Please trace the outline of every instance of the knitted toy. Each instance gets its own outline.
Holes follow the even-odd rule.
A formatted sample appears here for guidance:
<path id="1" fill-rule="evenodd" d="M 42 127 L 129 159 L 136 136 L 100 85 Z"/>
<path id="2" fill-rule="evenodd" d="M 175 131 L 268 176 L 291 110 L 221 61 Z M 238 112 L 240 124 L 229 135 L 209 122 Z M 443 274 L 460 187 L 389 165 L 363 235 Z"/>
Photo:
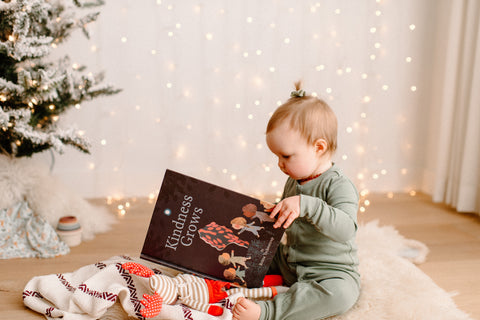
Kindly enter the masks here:
<path id="1" fill-rule="evenodd" d="M 216 316 L 223 314 L 223 308 L 212 304 L 222 300 L 233 293 L 242 292 L 246 297 L 253 298 L 273 298 L 277 293 L 277 289 L 272 285 L 282 285 L 281 278 L 267 276 L 263 283 L 270 285 L 270 287 L 254 288 L 230 288 L 231 284 L 227 282 L 217 281 L 202 278 L 188 274 L 180 274 L 174 277 L 170 277 L 165 275 L 157 275 L 152 270 L 145 266 L 134 262 L 123 263 L 122 268 L 133 274 L 149 279 L 149 285 L 153 292 L 153 295 L 144 294 L 141 302 L 145 307 L 140 313 L 146 318 L 152 318 L 159 314 L 163 304 L 175 304 L 177 301 L 191 308 Z"/>

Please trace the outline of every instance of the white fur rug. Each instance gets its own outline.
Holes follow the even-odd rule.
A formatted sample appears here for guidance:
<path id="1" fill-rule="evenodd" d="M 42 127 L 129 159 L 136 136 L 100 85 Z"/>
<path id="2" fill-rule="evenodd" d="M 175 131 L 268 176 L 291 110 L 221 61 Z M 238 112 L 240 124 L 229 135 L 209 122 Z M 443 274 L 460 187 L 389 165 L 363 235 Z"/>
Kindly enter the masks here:
<path id="1" fill-rule="evenodd" d="M 428 253 L 428 249 L 423 243 L 413 240 L 406 239 L 402 236 L 391 226 L 379 226 L 377 220 L 360 226 L 357 234 L 362 284 L 362 290 L 359 300 L 353 308 L 343 315 L 329 318 L 329 320 L 449 320 L 474 320 L 469 315 L 457 308 L 450 294 L 439 287 L 413 263 L 423 263 Z M 132 319 L 128 317 L 118 303 L 107 311 L 101 319 L 105 320 Z M 154 319 L 183 319 L 183 316 L 177 317 L 159 317 Z M 204 314 L 206 318 L 213 320 L 218 318 Z"/>
<path id="2" fill-rule="evenodd" d="M 378 227 L 378 222 L 374 221 L 359 227 L 357 236 L 360 262 L 360 271 L 362 282 L 362 289 L 360 297 L 357 303 L 350 311 L 343 315 L 331 318 L 329 320 L 362 320 L 366 319 L 387 320 L 473 320 L 470 316 L 456 307 L 451 295 L 436 285 L 432 279 L 416 267 L 414 263 L 420 263 L 425 260 L 428 250 L 424 244 L 414 240 L 405 239 L 391 226 Z"/>
<path id="3" fill-rule="evenodd" d="M 92 205 L 78 195 L 73 191 L 68 189 L 61 181 L 51 175 L 47 166 L 30 158 L 17 158 L 12 159 L 0 154 L 0 208 L 8 208 L 21 201 L 26 200 L 33 212 L 43 217 L 55 228 L 59 218 L 63 216 L 76 216 L 83 229 L 82 236 L 82 240 L 88 240 L 93 238 L 96 233 L 106 232 L 117 219 L 103 207 L 97 207 Z"/>

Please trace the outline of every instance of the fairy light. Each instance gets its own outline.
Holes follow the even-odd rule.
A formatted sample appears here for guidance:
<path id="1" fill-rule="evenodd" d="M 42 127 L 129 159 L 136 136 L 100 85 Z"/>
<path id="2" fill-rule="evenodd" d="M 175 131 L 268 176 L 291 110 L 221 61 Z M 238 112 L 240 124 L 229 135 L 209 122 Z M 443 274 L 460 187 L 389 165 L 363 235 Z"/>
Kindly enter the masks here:
<path id="1" fill-rule="evenodd" d="M 359 188 L 363 190 L 374 180 L 386 179 L 388 172 L 383 168 L 380 160 L 362 161 L 367 154 L 370 158 L 377 151 L 368 142 L 368 120 L 375 121 L 376 107 L 383 102 L 388 90 L 393 91 L 403 89 L 413 96 L 414 92 L 419 91 L 417 79 L 411 79 L 406 86 L 400 88 L 385 75 L 378 72 L 377 61 L 383 61 L 388 54 L 389 42 L 383 37 L 391 30 L 382 25 L 389 11 L 384 10 L 384 2 L 377 0 L 375 5 L 369 16 L 369 23 L 362 32 L 369 34 L 368 47 L 371 52 L 366 52 L 367 66 L 362 66 L 363 70 L 355 64 L 347 66 L 326 60 L 314 62 L 305 68 L 319 76 L 334 79 L 321 82 L 325 85 L 317 89 L 319 93 L 311 92 L 311 96 L 317 96 L 329 101 L 341 99 L 336 81 L 352 79 L 369 80 L 362 83 L 363 92 L 357 95 L 355 103 L 360 106 L 347 121 L 348 125 L 344 127 L 342 134 L 351 135 L 352 140 L 359 138 L 358 144 L 340 157 L 344 161 L 365 163 L 353 177 L 360 181 Z M 278 106 L 282 104 L 280 100 L 272 102 L 271 97 L 264 95 L 249 99 L 225 96 L 232 93 L 228 90 L 212 90 L 207 86 L 207 96 L 197 87 L 185 88 L 185 83 L 175 81 L 175 86 L 172 80 L 180 79 L 176 72 L 184 71 L 189 67 L 174 58 L 169 61 L 167 49 L 162 72 L 168 75 L 160 83 L 161 90 L 172 89 L 167 96 L 174 96 L 193 105 L 203 94 L 205 101 L 217 107 L 224 105 L 229 106 L 228 111 L 233 113 L 242 121 L 248 121 L 248 127 L 256 126 L 257 122 L 271 115 L 272 104 Z M 270 90 L 271 77 L 286 71 L 283 66 L 275 64 L 271 58 L 271 47 L 253 44 L 247 46 L 243 39 L 232 39 L 232 44 L 227 47 L 244 63 L 265 63 L 255 70 L 236 70 L 232 67 L 227 67 L 219 62 L 209 66 L 207 71 L 221 81 L 237 80 L 236 85 L 242 82 L 251 88 Z M 316 30 L 308 35 L 301 41 L 309 41 L 318 45 L 325 39 L 337 47 L 342 47 L 343 30 L 335 26 L 322 30 Z M 171 17 L 168 27 L 161 29 L 164 39 L 167 35 L 172 43 L 179 40 L 177 36 L 191 30 L 191 24 L 181 19 L 179 13 L 175 12 L 175 18 Z M 328 8 L 318 2 L 310 4 L 304 9 L 319 17 L 327 11 L 330 16 L 349 14 L 342 6 Z M 272 29 L 278 28 L 275 33 L 282 34 L 281 21 L 260 21 L 261 17 L 244 15 L 239 22 L 249 28 L 255 25 L 264 25 Z M 174 160 L 185 160 L 193 154 L 187 140 L 173 145 L 171 150 Z M 225 174 L 224 179 L 231 182 L 241 182 L 243 174 L 230 172 L 226 169 L 218 171 L 218 164 L 210 163 L 203 171 L 213 174 L 221 172 Z M 220 15 L 231 12 L 222 8 L 204 10 L 205 4 L 191 5 L 189 14 L 205 14 L 209 12 Z M 238 140 L 238 147 L 254 149 L 258 153 L 268 151 L 262 143 L 243 138 Z M 222 35 L 215 30 L 211 29 L 201 32 L 200 42 L 214 44 Z M 150 53 L 149 59 L 164 59 L 164 51 L 151 46 L 143 49 L 145 53 Z M 197 122 L 185 120 L 181 125 L 192 135 L 204 126 L 197 126 Z M 289 45 L 296 44 L 297 39 L 288 33 L 284 33 L 279 40 L 280 44 Z M 160 10 L 172 10 L 177 8 L 161 0 L 155 0 Z M 223 139 L 228 136 L 219 127 L 210 129 L 212 135 Z M 150 122 L 159 125 L 165 124 L 167 117 L 153 115 Z M 132 104 L 137 112 L 150 112 L 150 106 L 146 104 L 141 106 L 136 102 Z M 389 173 L 406 176 L 408 172 L 406 168 L 389 169 Z M 417 31 L 417 24 L 411 22 L 401 26 L 404 30 Z M 275 165 L 264 164 L 259 169 L 266 173 L 271 174 Z M 129 45 L 134 42 L 125 36 L 117 37 L 120 41 Z M 410 64 L 415 53 L 409 52 L 409 56 L 399 58 Z M 298 12 L 298 6 L 291 3 L 291 8 L 283 8 L 290 13 Z M 371 204 L 369 199 L 362 201 L 362 213 Z M 273 180 L 270 186 L 275 187 L 283 184 Z M 90 51 L 98 52 L 97 46 L 91 46 Z M 107 140 L 102 138 L 100 145 L 107 145 Z M 380 166 L 371 170 L 370 163 Z M 135 77 L 140 81 L 143 75 L 139 73 Z M 149 201 L 154 199 L 155 193 L 148 196 Z M 97 166 L 93 165 L 89 170 L 95 170 Z M 0 101 L 5 101 L 5 97 L 0 96 Z M 231 72 L 231 78 L 224 78 Z M 129 209 L 124 202 L 124 210 Z M 33 107 L 35 103 L 30 101 Z"/>

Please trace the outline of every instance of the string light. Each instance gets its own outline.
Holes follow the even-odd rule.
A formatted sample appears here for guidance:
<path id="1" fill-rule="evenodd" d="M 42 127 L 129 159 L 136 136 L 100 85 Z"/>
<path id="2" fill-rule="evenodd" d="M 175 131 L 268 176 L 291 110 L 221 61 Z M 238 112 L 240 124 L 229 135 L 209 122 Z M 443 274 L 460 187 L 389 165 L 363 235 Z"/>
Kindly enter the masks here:
<path id="1" fill-rule="evenodd" d="M 375 121 L 376 109 L 385 95 L 379 96 L 379 91 L 399 90 L 398 86 L 378 71 L 377 65 L 388 57 L 389 42 L 383 37 L 388 30 L 382 24 L 386 17 L 381 19 L 374 18 L 384 16 L 389 12 L 383 9 L 384 2 L 377 0 L 376 5 L 370 13 L 370 22 L 362 32 L 369 34 L 368 47 L 371 51 L 363 55 L 367 60 L 366 65 L 361 67 L 348 61 L 344 64 L 327 60 L 317 61 L 306 68 L 306 74 L 314 73 L 317 78 L 336 76 L 334 81 L 353 79 L 369 80 L 361 85 L 368 89 L 355 96 L 359 108 L 353 115 L 357 119 L 350 119 L 342 134 L 351 134 L 353 139 L 361 139 L 357 146 L 340 156 L 343 161 L 356 161 L 363 158 L 366 154 L 375 156 L 376 148 L 366 143 L 370 121 Z M 174 58 L 168 59 L 168 50 L 161 50 L 158 46 L 143 49 L 145 53 L 151 53 L 151 59 L 165 59 L 164 72 L 168 74 L 169 81 L 163 80 L 160 90 L 173 89 L 168 95 L 181 98 L 182 101 L 188 100 L 193 105 L 202 96 L 218 108 L 224 104 L 241 119 L 252 121 L 248 126 L 255 126 L 259 120 L 271 116 L 272 105 L 282 105 L 281 99 L 272 103 L 269 96 L 264 94 L 257 99 L 247 100 L 236 98 L 231 100 L 220 91 L 208 92 L 208 86 L 206 96 L 197 87 L 185 88 L 185 83 L 174 73 L 180 71 L 185 72 L 187 66 Z M 213 66 L 209 65 L 207 71 L 225 81 L 235 80 L 239 83 L 246 83 L 254 89 L 270 89 L 269 84 L 272 78 L 285 72 L 283 66 L 276 65 L 269 47 L 255 44 L 247 46 L 242 39 L 232 39 L 232 44 L 227 48 L 238 57 L 243 57 L 242 65 L 267 63 L 253 72 L 249 70 L 237 70 L 233 67 L 227 67 L 221 64 Z M 304 38 L 318 46 L 321 42 L 317 39 L 330 41 L 336 47 L 341 48 L 346 46 L 342 43 L 343 30 L 334 27 L 324 30 L 316 30 Z M 380 180 L 389 174 L 387 170 L 380 167 L 373 170 L 365 164 L 354 177 L 362 191 L 373 180 Z M 161 33 L 171 38 L 172 43 L 191 28 L 191 23 L 186 23 L 177 15 Z M 324 82 L 324 86 L 317 89 L 321 93 L 312 92 L 309 94 L 331 101 L 344 98 L 337 92 L 342 92 L 335 83 Z M 261 21 L 250 13 L 238 21 L 250 29 L 262 23 L 272 29 L 279 28 L 275 33 L 280 33 L 280 21 Z M 325 6 L 320 10 L 321 4 L 317 2 L 305 8 L 317 17 L 326 12 L 330 15 L 345 15 L 349 13 L 341 7 L 336 8 Z M 225 169 L 215 171 L 219 164 L 209 163 L 203 170 L 211 174 L 223 172 L 226 180 L 234 182 L 240 181 L 244 174 L 240 172 L 233 173 Z M 187 141 L 179 144 L 174 144 L 172 148 L 175 160 L 186 159 L 193 153 Z M 296 45 L 297 38 L 287 33 L 280 37 L 280 50 L 292 50 Z M 245 138 L 239 138 L 236 142 L 240 148 L 251 148 L 265 152 L 264 144 L 253 142 L 248 144 Z M 206 42 L 220 39 L 221 34 L 211 29 L 201 34 L 201 41 Z M 181 126 L 193 134 L 199 131 L 199 127 L 186 118 Z M 228 136 L 221 127 L 212 129 L 211 135 L 220 141 Z M 412 95 L 419 90 L 414 79 L 404 88 Z M 189 7 L 196 14 L 205 14 L 204 9 L 207 5 L 201 4 Z M 173 10 L 175 6 L 156 0 L 159 10 Z M 151 123 L 165 124 L 170 115 L 161 118 L 154 115 L 151 119 Z M 269 174 L 276 172 L 274 165 L 265 164 L 259 169 Z M 150 111 L 149 105 L 143 105 L 133 104 L 137 112 Z M 388 170 L 405 177 L 408 173 L 407 168 Z M 418 27 L 413 23 L 401 25 L 404 30 L 414 31 Z M 212 13 L 223 15 L 230 11 L 217 7 Z M 134 42 L 134 37 L 121 36 L 121 43 Z M 364 212 L 371 202 L 364 198 L 360 211 Z M 281 188 L 283 184 L 273 180 L 269 185 L 273 188 Z M 292 4 L 292 8 L 282 9 L 295 14 L 298 7 Z M 405 63 L 411 63 L 413 52 L 409 52 L 409 56 L 405 57 Z M 90 46 L 91 52 L 98 52 L 97 46 Z M 102 139 L 100 144 L 105 146 L 108 140 Z M 98 170 L 93 163 L 89 170 Z M 385 160 L 376 159 L 373 163 L 380 163 Z M 141 80 L 143 75 L 137 74 L 136 79 Z M 0 102 L 6 99 L 0 96 Z M 231 71 L 232 78 L 227 78 Z M 128 209 L 123 203 L 123 210 Z M 275 191 L 277 197 L 282 195 Z M 114 111 L 110 116 L 116 116 Z M 32 108 L 35 103 L 31 100 Z"/>

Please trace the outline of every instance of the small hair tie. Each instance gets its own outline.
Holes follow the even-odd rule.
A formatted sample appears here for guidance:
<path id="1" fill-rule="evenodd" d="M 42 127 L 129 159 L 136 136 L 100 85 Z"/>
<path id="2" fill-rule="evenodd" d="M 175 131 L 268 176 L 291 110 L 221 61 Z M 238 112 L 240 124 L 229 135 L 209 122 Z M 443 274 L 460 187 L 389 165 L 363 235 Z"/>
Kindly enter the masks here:
<path id="1" fill-rule="evenodd" d="M 291 97 L 296 97 L 300 98 L 305 96 L 305 91 L 303 89 L 299 89 L 299 90 L 292 91 L 291 93 Z"/>

